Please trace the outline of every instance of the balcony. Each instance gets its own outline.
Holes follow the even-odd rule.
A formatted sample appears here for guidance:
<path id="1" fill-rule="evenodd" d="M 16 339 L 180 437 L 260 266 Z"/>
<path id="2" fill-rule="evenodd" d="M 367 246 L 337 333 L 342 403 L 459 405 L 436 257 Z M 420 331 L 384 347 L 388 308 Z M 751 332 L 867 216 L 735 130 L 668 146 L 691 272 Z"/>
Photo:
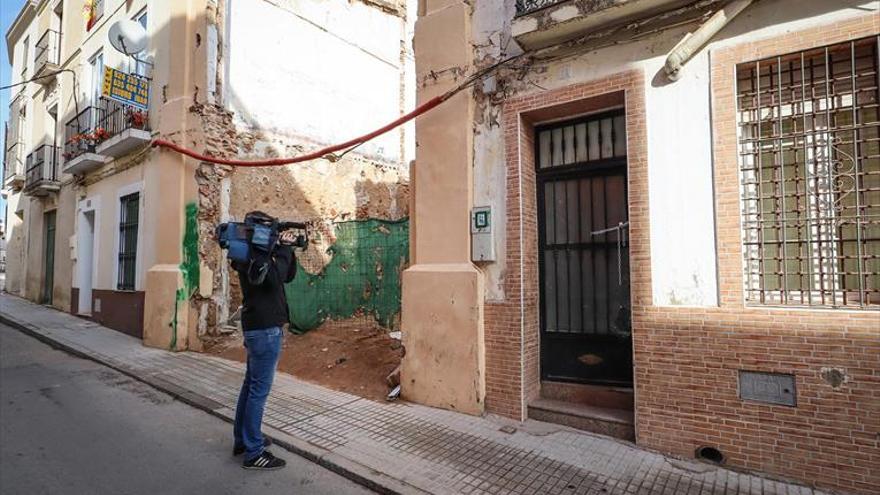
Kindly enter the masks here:
<path id="1" fill-rule="evenodd" d="M 93 170 L 108 162 L 111 158 L 97 153 L 95 148 L 98 144 L 108 137 L 106 132 L 98 126 L 104 115 L 102 107 L 97 106 L 89 106 L 84 109 L 65 125 L 65 142 L 63 152 L 64 161 L 63 172 L 71 174 L 84 174 Z"/>
<path id="2" fill-rule="evenodd" d="M 20 189 L 24 183 L 24 178 L 23 145 L 16 136 L 14 140 L 7 142 L 7 148 L 4 154 L 4 170 L 3 187 L 16 191 Z"/>
<path id="3" fill-rule="evenodd" d="M 98 124 L 98 128 L 106 132 L 107 138 L 96 147 L 96 152 L 102 155 L 117 158 L 125 155 L 136 149 L 149 143 L 151 139 L 148 118 L 148 112 L 132 106 L 119 103 L 113 100 L 101 98 L 102 116 Z"/>
<path id="4" fill-rule="evenodd" d="M 49 144 L 43 144 L 27 156 L 26 164 L 26 176 L 24 188 L 24 192 L 31 196 L 45 196 L 51 193 L 57 192 L 60 188 L 59 158 L 59 147 Z"/>
<path id="5" fill-rule="evenodd" d="M 513 20 L 511 27 L 512 34 L 523 49 L 538 49 L 577 39 L 601 29 L 622 25 L 637 19 L 644 18 L 669 10 L 693 1 L 688 0 L 516 0 L 516 16 Z"/>
<path id="6" fill-rule="evenodd" d="M 516 0 L 516 12 L 517 16 L 528 14 L 564 1 L 565 0 Z"/>
<path id="7" fill-rule="evenodd" d="M 53 30 L 47 30 L 34 47 L 35 51 L 34 78 L 38 78 L 35 82 L 45 86 L 51 84 L 55 77 L 49 77 L 60 69 L 60 48 L 61 34 Z"/>

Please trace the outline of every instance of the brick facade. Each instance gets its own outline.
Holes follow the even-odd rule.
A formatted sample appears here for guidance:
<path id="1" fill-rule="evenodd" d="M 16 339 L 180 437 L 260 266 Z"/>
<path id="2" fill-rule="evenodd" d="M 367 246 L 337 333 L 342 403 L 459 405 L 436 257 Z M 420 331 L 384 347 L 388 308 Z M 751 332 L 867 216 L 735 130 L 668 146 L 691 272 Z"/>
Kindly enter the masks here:
<path id="1" fill-rule="evenodd" d="M 701 445 L 715 446 L 725 454 L 728 465 L 814 483 L 819 486 L 863 493 L 880 493 L 880 315 L 874 311 L 859 311 L 746 307 L 744 303 L 734 75 L 735 64 L 880 33 L 880 17 L 869 15 L 857 19 L 712 51 L 713 143 L 720 306 L 702 308 L 652 306 L 644 77 L 641 71 L 628 71 L 603 79 L 511 99 L 504 104 L 503 117 L 507 171 L 507 261 L 504 285 L 507 300 L 486 303 L 485 316 L 487 410 L 517 419 L 526 417 L 525 405 L 540 392 L 537 238 L 533 123 L 626 104 L 628 161 L 637 442 L 644 446 L 690 458 Z M 791 373 L 795 374 L 798 407 L 767 405 L 738 399 L 738 370 Z M 844 370 L 848 381 L 836 388 L 822 379 L 821 369 L 831 367 Z"/>
<path id="2" fill-rule="evenodd" d="M 628 71 L 602 79 L 508 100 L 503 107 L 507 195 L 507 259 L 504 286 L 507 299 L 503 301 L 487 301 L 485 307 L 486 385 L 486 408 L 491 412 L 518 419 L 525 419 L 525 405 L 540 394 L 539 290 L 538 279 L 538 242 L 534 147 L 534 123 L 625 106 L 627 127 L 628 176 L 630 196 L 630 239 L 633 304 L 647 304 L 651 299 L 650 286 L 646 139 L 644 93 L 644 77 L 641 71 Z"/>

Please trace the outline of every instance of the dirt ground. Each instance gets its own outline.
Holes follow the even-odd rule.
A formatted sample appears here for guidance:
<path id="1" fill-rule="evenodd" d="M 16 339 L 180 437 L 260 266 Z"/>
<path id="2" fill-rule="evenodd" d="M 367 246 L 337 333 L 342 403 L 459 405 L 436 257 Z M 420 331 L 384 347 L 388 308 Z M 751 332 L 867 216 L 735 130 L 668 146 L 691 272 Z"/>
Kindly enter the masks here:
<path id="1" fill-rule="evenodd" d="M 278 369 L 310 382 L 339 391 L 351 393 L 371 400 L 384 401 L 390 389 L 386 383 L 386 378 L 400 363 L 403 351 L 399 341 L 390 337 L 387 330 L 367 318 L 358 318 L 350 320 L 326 322 L 320 327 L 301 335 L 286 332 Z M 212 346 L 207 352 L 227 359 L 244 362 L 246 354 L 241 339 L 239 335 Z"/>

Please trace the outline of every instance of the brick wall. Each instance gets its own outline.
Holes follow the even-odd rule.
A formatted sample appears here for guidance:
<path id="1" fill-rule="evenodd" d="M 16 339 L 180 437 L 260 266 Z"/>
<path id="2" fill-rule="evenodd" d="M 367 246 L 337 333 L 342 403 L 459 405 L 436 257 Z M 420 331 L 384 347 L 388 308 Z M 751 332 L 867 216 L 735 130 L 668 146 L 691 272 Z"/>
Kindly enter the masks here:
<path id="1" fill-rule="evenodd" d="M 727 456 L 728 465 L 809 482 L 821 487 L 880 494 L 880 316 L 877 312 L 763 308 L 744 306 L 733 67 L 740 62 L 821 46 L 879 33 L 880 18 L 869 15 L 861 18 L 714 51 L 712 57 L 713 126 L 720 306 L 709 308 L 652 307 L 650 271 L 646 127 L 644 105 L 644 75 L 639 71 L 628 71 L 607 78 L 511 99 L 504 105 L 503 116 L 507 170 L 507 263 L 504 284 L 508 300 L 486 303 L 485 320 L 487 389 L 487 410 L 510 417 L 525 418 L 524 405 L 540 391 L 539 357 L 537 237 L 532 123 L 615 106 L 625 98 L 627 124 L 637 442 L 664 452 L 690 457 L 701 444 L 717 447 Z M 738 396 L 737 371 L 744 370 L 795 374 L 798 405 L 794 408 L 741 401 Z M 836 388 L 822 378 L 821 370 L 829 366 L 845 370 L 847 382 Z"/>
<path id="2" fill-rule="evenodd" d="M 730 465 L 812 482 L 820 486 L 867 493 L 880 493 L 880 328 L 878 312 L 746 307 L 744 303 L 737 148 L 734 66 L 741 62 L 822 46 L 874 34 L 880 31 L 880 17 L 868 16 L 711 52 L 711 68 L 720 308 L 692 309 L 635 305 L 634 332 L 637 398 L 637 437 L 640 444 L 688 457 L 700 445 L 713 445 L 726 454 Z M 739 369 L 795 374 L 798 404 L 796 408 L 747 402 L 738 399 L 737 374 Z M 837 389 L 820 377 L 824 366 L 845 369 L 849 381 Z"/>

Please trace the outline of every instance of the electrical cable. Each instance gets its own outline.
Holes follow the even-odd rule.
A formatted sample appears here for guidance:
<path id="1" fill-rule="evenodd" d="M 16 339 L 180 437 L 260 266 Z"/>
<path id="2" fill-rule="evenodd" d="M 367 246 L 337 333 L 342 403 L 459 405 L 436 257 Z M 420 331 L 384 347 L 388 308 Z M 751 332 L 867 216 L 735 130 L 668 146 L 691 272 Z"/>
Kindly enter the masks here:
<path id="1" fill-rule="evenodd" d="M 50 73 L 13 84 L 0 87 L 0 91 L 27 84 L 46 78 L 53 77 L 63 73 L 68 72 L 72 75 L 74 88 L 73 95 L 76 115 L 78 116 L 80 112 L 78 97 L 78 80 L 76 72 L 71 69 L 64 68 Z M 78 131 L 81 132 L 81 131 L 78 124 Z"/>
<path id="2" fill-rule="evenodd" d="M 251 160 L 229 159 L 210 156 L 194 151 L 165 139 L 156 139 L 152 141 L 151 147 L 159 147 L 168 149 L 200 161 L 230 166 L 245 167 L 262 167 L 287 165 L 322 158 L 335 162 L 351 151 L 365 143 L 435 108 L 459 92 L 471 86 L 491 73 L 512 62 L 528 56 L 535 56 L 541 50 L 523 52 L 508 57 L 484 68 L 467 77 L 464 81 L 454 88 L 439 96 L 435 97 L 420 105 L 412 111 L 385 125 L 369 133 L 339 144 L 329 146 L 310 153 L 293 157 L 258 160 Z M 0 90 L 26 83 L 66 71 L 73 73 L 71 69 L 63 69 L 54 73 L 27 81 L 0 88 Z M 700 3 L 712 4 L 718 0 L 704 0 Z M 685 8 L 681 8 L 671 12 L 680 13 Z M 559 43 L 548 48 L 554 48 L 565 43 Z M 346 150 L 337 156 L 335 152 Z M 74 84 L 76 84 L 76 76 L 74 72 Z M 632 23 L 629 28 L 639 23 Z"/>
<path id="3" fill-rule="evenodd" d="M 200 161 L 230 166 L 245 167 L 258 167 L 279 166 L 303 162 L 320 158 L 326 158 L 331 161 L 335 161 L 362 144 L 399 126 L 438 106 L 459 92 L 471 86 L 491 72 L 508 63 L 522 57 L 525 53 L 509 57 L 484 68 L 465 79 L 461 84 L 441 95 L 433 98 L 415 108 L 414 110 L 387 124 L 369 133 L 342 143 L 326 147 L 310 153 L 294 157 L 257 160 L 226 159 L 202 154 L 164 139 L 155 139 L 150 146 L 166 148 Z M 340 155 L 333 154 L 339 150 L 346 150 Z"/>

